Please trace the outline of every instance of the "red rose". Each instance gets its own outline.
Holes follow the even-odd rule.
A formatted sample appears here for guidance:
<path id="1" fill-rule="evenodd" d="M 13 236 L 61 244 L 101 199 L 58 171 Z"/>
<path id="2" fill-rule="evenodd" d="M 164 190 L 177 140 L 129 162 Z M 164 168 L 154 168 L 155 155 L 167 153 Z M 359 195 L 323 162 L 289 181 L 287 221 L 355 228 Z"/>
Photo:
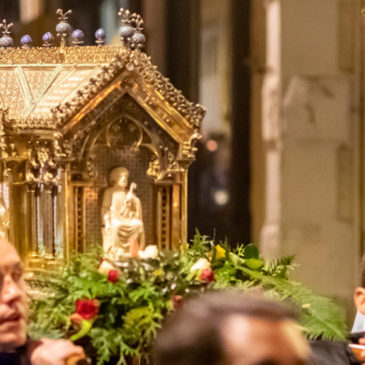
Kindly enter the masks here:
<path id="1" fill-rule="evenodd" d="M 99 302 L 95 299 L 92 300 L 88 299 L 78 299 L 76 302 L 76 313 L 78 313 L 83 319 L 88 320 L 96 317 L 98 313 L 99 309 Z"/>
<path id="2" fill-rule="evenodd" d="M 174 309 L 175 310 L 182 308 L 183 304 L 183 297 L 180 295 L 176 295 L 172 297 L 172 301 Z"/>
<path id="3" fill-rule="evenodd" d="M 110 270 L 108 273 L 108 281 L 112 282 L 113 283 L 117 282 L 118 280 L 119 275 L 117 270 Z"/>
<path id="4" fill-rule="evenodd" d="M 211 282 L 215 280 L 214 272 L 209 268 L 207 268 L 203 270 L 200 276 L 200 281 L 209 282 Z"/>

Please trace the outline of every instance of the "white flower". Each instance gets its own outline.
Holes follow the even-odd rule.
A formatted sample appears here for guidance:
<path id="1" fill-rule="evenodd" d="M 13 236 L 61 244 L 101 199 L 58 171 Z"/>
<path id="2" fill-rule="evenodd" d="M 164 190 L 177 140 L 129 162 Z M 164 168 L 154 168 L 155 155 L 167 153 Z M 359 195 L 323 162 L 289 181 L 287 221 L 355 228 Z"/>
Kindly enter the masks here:
<path id="1" fill-rule="evenodd" d="M 157 246 L 153 245 L 148 245 L 144 250 L 140 251 L 138 251 L 138 254 L 141 259 L 157 259 L 158 257 L 159 251 Z"/>
<path id="2" fill-rule="evenodd" d="M 209 261 L 205 258 L 201 258 L 191 267 L 190 271 L 193 272 L 198 270 L 202 270 L 206 269 L 211 268 L 211 265 Z"/>
<path id="3" fill-rule="evenodd" d="M 108 274 L 110 270 L 114 270 L 116 269 L 115 266 L 114 266 L 107 261 L 105 260 L 103 260 L 98 269 L 99 273 L 103 274 L 104 275 L 108 275 Z"/>

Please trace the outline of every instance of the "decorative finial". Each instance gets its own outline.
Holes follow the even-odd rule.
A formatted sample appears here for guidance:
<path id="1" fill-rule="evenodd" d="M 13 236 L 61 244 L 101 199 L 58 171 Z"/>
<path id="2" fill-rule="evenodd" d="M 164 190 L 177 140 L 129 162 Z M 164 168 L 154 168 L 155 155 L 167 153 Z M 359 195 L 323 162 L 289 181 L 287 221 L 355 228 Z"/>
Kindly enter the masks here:
<path id="1" fill-rule="evenodd" d="M 72 10 L 65 11 L 67 12 L 65 14 L 62 9 L 57 9 L 56 14 L 59 15 L 58 20 L 61 22 L 66 22 L 68 19 L 68 15 L 72 14 Z"/>
<path id="2" fill-rule="evenodd" d="M 72 10 L 68 10 L 68 11 L 64 13 L 62 9 L 58 9 L 56 12 L 59 16 L 58 18 L 59 22 L 56 27 L 57 37 L 60 37 L 61 41 L 61 47 L 65 46 L 72 30 L 72 29 L 71 25 L 67 22 L 68 18 L 68 15 L 72 14 Z"/>
<path id="3" fill-rule="evenodd" d="M 10 29 L 12 26 L 13 28 L 13 23 L 7 24 L 7 20 L 5 19 L 4 18 L 1 24 L 0 22 L 0 29 L 3 29 L 3 34 L 1 38 L 0 39 L 0 47 L 12 47 L 13 45 L 13 38 L 9 35 L 11 34 Z"/>
<path id="4" fill-rule="evenodd" d="M 13 27 L 13 23 L 7 24 L 7 20 L 5 19 L 4 18 L 1 24 L 0 22 L 0 29 L 3 29 L 3 35 L 10 35 L 11 31 L 10 33 L 10 28 Z"/>
<path id="5" fill-rule="evenodd" d="M 96 44 L 100 46 L 104 45 L 106 36 L 106 33 L 104 29 L 102 28 L 100 28 L 95 32 Z"/>
<path id="6" fill-rule="evenodd" d="M 43 45 L 44 47 L 48 47 L 52 46 L 54 41 L 54 37 L 52 33 L 48 32 L 46 32 L 42 37 Z"/>
<path id="7" fill-rule="evenodd" d="M 32 44 L 32 39 L 29 35 L 25 35 L 21 38 L 20 42 L 22 46 L 22 48 L 31 48 Z"/>
<path id="8" fill-rule="evenodd" d="M 78 29 L 77 29 L 72 32 L 72 44 L 76 46 L 78 45 L 82 45 L 84 42 L 84 34 L 82 30 Z"/>
<path id="9" fill-rule="evenodd" d="M 132 13 L 127 9 L 120 8 L 118 14 L 121 18 L 121 26 L 119 30 L 120 36 L 121 36 L 121 40 L 125 46 L 129 47 L 133 49 L 137 48 L 140 49 L 144 47 L 146 40 L 146 38 L 142 32 L 143 28 L 144 21 L 140 15 L 136 13 Z"/>
<path id="10" fill-rule="evenodd" d="M 140 49 L 144 48 L 146 41 L 146 39 L 145 35 L 141 32 L 137 30 L 136 30 L 132 36 L 131 39 L 131 46 L 133 49 L 136 48 Z"/>

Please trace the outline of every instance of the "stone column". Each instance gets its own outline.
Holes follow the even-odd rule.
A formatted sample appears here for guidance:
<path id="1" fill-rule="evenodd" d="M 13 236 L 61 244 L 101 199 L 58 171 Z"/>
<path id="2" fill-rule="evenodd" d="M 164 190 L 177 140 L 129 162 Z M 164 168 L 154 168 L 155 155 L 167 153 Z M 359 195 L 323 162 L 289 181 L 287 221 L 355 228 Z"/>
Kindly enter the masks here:
<path id="1" fill-rule="evenodd" d="M 364 158 L 360 149 L 361 138 L 360 129 L 360 54 L 362 45 L 360 37 L 361 17 L 361 5 L 359 0 L 267 0 L 266 5 L 266 60 L 261 90 L 261 140 L 264 169 L 261 179 L 254 180 L 254 187 L 261 183 L 265 187 L 262 207 L 259 238 L 263 253 L 268 257 L 275 257 L 287 254 L 296 254 L 296 260 L 299 265 L 294 276 L 320 293 L 337 298 L 351 308 L 353 291 L 357 281 L 361 251 L 361 207 L 364 202 L 360 198 L 362 179 L 360 173 L 360 160 Z"/>

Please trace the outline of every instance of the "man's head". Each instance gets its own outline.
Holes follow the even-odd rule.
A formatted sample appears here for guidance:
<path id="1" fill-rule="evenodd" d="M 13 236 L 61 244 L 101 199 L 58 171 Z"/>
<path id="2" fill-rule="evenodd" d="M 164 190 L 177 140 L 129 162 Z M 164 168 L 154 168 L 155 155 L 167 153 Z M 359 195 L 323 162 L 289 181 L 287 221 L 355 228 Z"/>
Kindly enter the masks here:
<path id="1" fill-rule="evenodd" d="M 258 297 L 254 297 L 235 292 L 221 292 L 207 295 L 186 303 L 183 308 L 175 313 L 157 337 L 155 348 L 155 359 L 157 365 L 216 365 L 294 365 L 305 364 L 309 354 L 308 346 L 295 322 L 295 317 L 291 311 L 271 301 Z"/>
<path id="2" fill-rule="evenodd" d="M 0 239 L 0 326 L 0 352 L 11 350 L 26 343 L 26 321 L 27 309 L 23 278 L 22 265 L 18 254 L 13 246 L 5 240 Z"/>

